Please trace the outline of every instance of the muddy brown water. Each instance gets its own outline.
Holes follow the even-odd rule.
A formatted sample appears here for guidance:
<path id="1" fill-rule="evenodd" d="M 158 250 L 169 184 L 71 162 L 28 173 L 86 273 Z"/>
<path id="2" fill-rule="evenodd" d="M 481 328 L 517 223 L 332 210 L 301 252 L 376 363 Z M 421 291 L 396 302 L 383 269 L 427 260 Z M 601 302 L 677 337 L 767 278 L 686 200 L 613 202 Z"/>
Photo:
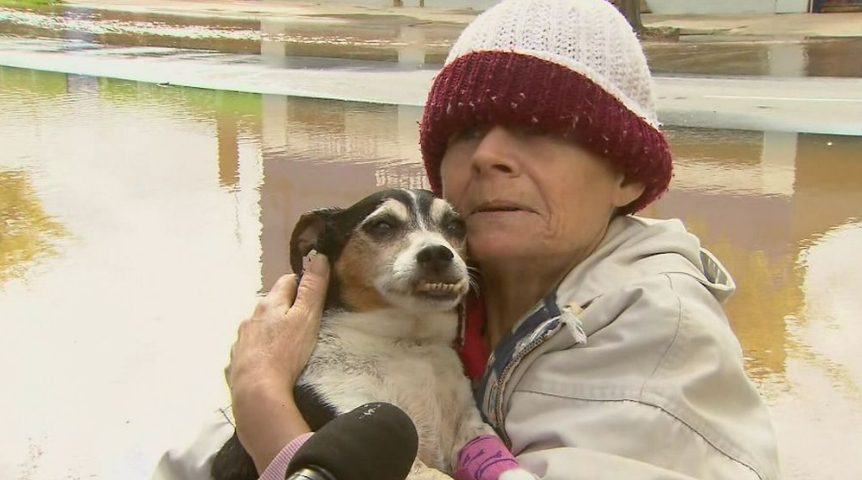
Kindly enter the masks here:
<path id="1" fill-rule="evenodd" d="M 300 213 L 324 205 L 346 205 L 377 188 L 425 186 L 417 147 L 419 108 L 208 91 L 4 68 L 0 68 L 0 324 L 0 358 L 7 367 L 0 404 L 7 414 L 0 458 L 0 477 L 40 479 L 93 475 L 97 478 L 146 478 L 159 452 L 194 433 L 209 413 L 228 402 L 220 371 L 239 322 L 287 266 L 287 241 Z M 778 434 L 787 479 L 847 479 L 862 475 L 853 447 L 862 441 L 862 327 L 857 320 L 862 312 L 862 255 L 862 138 L 789 133 L 676 129 L 668 131 L 677 165 L 672 190 L 645 213 L 654 217 L 680 217 L 731 270 L 740 288 L 726 307 L 743 349 L 747 370 L 770 406 Z"/>
<path id="2" fill-rule="evenodd" d="M 0 7 L 0 39 L 62 39 L 71 48 L 162 47 L 265 56 L 270 63 L 277 64 L 291 58 L 334 58 L 364 61 L 413 63 L 419 65 L 439 66 L 444 61 L 449 49 L 465 24 L 422 21 L 408 16 L 322 16 L 252 20 L 106 11 L 59 7 L 47 10 L 10 9 Z M 709 75 L 763 75 L 787 77 L 820 76 L 845 77 L 862 77 L 862 38 L 792 38 L 774 39 L 709 35 L 685 35 L 677 42 L 645 42 L 645 49 L 652 70 L 658 74 Z"/>

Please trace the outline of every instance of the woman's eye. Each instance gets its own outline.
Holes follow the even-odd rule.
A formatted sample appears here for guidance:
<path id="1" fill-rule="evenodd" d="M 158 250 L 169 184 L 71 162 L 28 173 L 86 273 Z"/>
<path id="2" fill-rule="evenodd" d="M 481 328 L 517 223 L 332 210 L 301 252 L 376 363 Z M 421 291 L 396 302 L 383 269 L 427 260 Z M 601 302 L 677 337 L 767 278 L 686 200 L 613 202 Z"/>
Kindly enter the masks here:
<path id="1" fill-rule="evenodd" d="M 520 127 L 513 128 L 512 132 L 516 135 L 524 137 L 541 136 L 547 135 L 547 132 L 535 126 L 518 126 Z"/>
<path id="2" fill-rule="evenodd" d="M 461 142 L 469 141 L 481 138 L 488 129 L 482 126 L 476 125 L 462 130 L 456 133 L 450 137 L 449 143 L 451 144 Z"/>

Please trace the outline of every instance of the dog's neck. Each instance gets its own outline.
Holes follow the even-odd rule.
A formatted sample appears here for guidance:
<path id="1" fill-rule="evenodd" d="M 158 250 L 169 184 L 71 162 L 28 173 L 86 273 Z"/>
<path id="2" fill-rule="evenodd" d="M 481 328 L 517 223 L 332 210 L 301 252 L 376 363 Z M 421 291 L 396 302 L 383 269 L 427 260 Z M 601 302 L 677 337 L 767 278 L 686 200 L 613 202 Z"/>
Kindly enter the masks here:
<path id="1" fill-rule="evenodd" d="M 456 340 L 458 325 L 458 316 L 456 311 L 436 312 L 422 312 L 408 311 L 398 308 L 391 308 L 366 312 L 352 312 L 341 310 L 330 311 L 325 314 L 320 328 L 325 332 L 329 331 L 337 335 L 341 332 L 353 332 L 389 342 L 410 342 L 420 344 L 435 344 L 450 345 Z"/>

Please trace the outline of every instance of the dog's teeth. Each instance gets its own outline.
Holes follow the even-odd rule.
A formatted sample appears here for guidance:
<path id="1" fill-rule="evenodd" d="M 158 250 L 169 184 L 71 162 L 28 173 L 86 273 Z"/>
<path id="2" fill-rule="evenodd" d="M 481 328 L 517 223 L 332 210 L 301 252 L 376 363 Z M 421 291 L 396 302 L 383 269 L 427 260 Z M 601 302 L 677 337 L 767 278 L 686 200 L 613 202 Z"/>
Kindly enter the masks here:
<path id="1" fill-rule="evenodd" d="M 465 281 L 463 280 L 456 283 L 433 283 L 423 282 L 418 285 L 416 289 L 418 291 L 425 292 L 440 291 L 438 292 L 454 293 L 458 292 L 463 286 Z"/>

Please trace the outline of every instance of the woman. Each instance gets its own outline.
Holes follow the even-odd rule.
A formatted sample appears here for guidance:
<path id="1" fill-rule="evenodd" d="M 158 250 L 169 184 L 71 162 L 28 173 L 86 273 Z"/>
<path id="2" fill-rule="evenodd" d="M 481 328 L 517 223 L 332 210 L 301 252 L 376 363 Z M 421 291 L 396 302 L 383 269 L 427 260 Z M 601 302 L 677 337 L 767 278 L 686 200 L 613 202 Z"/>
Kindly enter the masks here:
<path id="1" fill-rule="evenodd" d="M 722 267 L 678 221 L 650 221 L 631 216 L 665 192 L 671 175 L 671 155 L 654 113 L 648 67 L 637 39 L 621 15 L 604 0 L 506 0 L 478 17 L 459 38 L 430 92 L 421 128 L 423 158 L 431 187 L 456 206 L 467 222 L 470 254 L 482 273 L 480 297 L 470 304 L 462 355 L 468 373 L 476 379 L 479 406 L 522 465 L 542 479 L 779 479 L 774 433 L 765 408 L 744 372 L 741 351 L 719 304 L 735 287 Z M 291 387 L 313 348 L 328 272 L 325 260 L 318 256 L 297 291 L 295 277 L 283 277 L 240 330 L 228 375 L 240 437 L 266 478 L 283 478 L 284 465 L 309 432 L 290 397 Z M 184 462 L 167 458 L 160 467 L 165 472 Z M 194 457 L 204 466 L 206 455 Z"/>

